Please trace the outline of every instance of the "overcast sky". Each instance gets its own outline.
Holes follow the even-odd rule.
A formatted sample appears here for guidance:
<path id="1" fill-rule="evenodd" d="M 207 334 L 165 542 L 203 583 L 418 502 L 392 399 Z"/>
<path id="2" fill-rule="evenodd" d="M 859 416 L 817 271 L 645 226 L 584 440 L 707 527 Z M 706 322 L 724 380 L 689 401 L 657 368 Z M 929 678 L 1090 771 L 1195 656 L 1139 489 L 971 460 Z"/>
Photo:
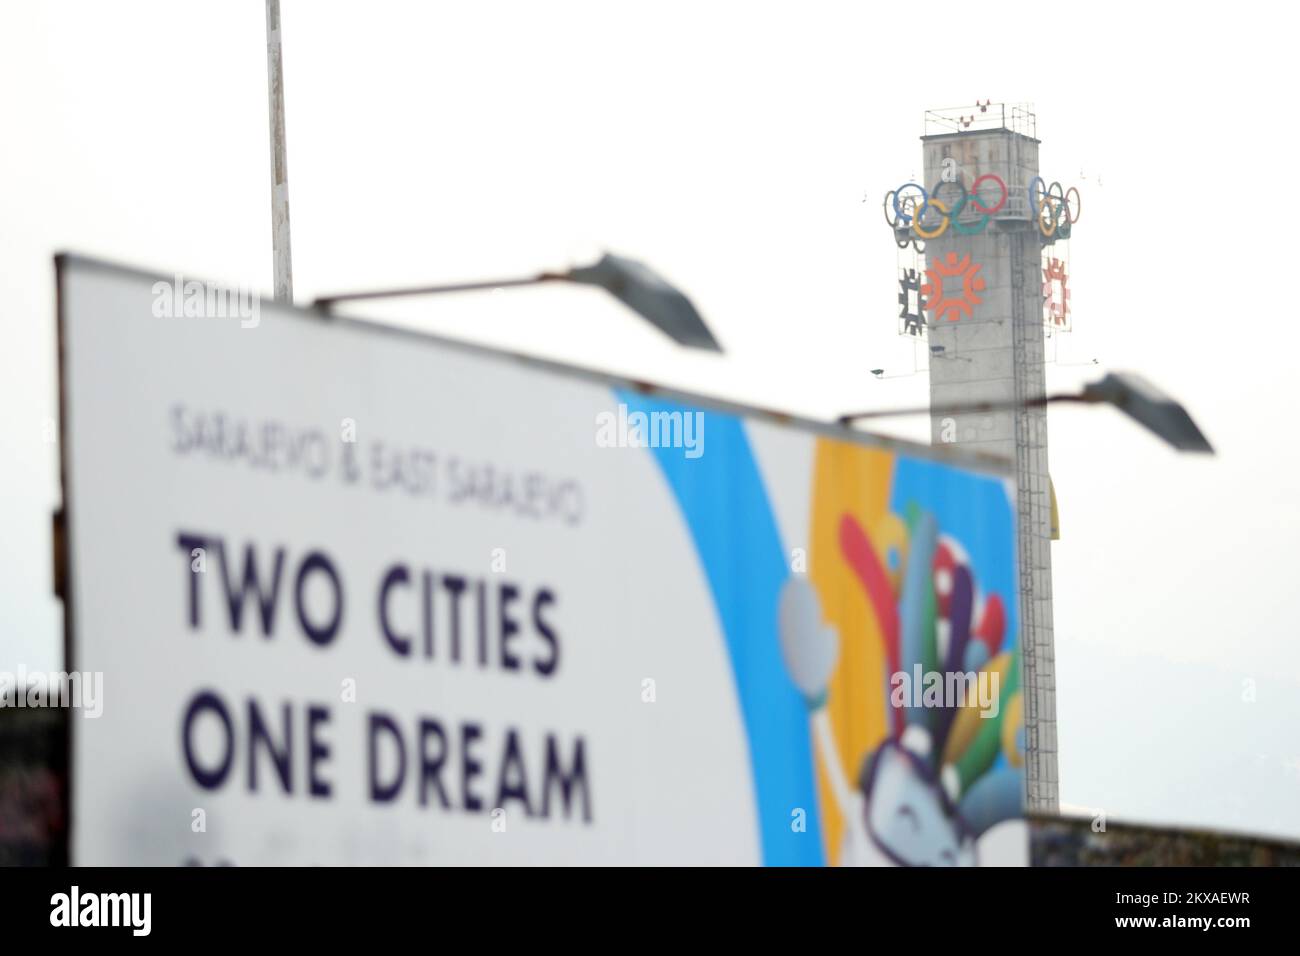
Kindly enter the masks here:
<path id="1" fill-rule="evenodd" d="M 1220 452 L 1210 460 L 1177 455 L 1108 409 L 1052 411 L 1050 453 L 1063 531 L 1053 548 L 1062 802 L 1120 819 L 1210 825 L 1300 838 L 1300 594 L 1292 538 L 1299 530 L 1291 265 L 1269 231 L 1290 230 L 1290 163 L 1297 150 L 1293 36 L 1274 5 L 1124 4 L 933 4 L 890 11 L 875 3 L 336 3 L 283 0 L 287 120 L 296 294 L 527 273 L 602 246 L 644 259 L 689 292 L 728 350 L 725 358 L 684 354 L 597 293 L 549 289 L 367 308 L 369 314 L 815 416 L 928 400 L 910 342 L 896 336 L 895 250 L 878 208 L 883 191 L 919 172 L 923 111 L 986 99 L 1035 104 L 1044 176 L 1081 188 L 1084 211 L 1069 248 L 1075 332 L 1059 341 L 1048 385 L 1066 389 L 1107 369 L 1136 369 L 1184 400 Z M 64 248 L 162 271 L 271 288 L 264 14 L 262 1 L 109 3 L 6 3 L 0 33 L 0 467 L 0 669 L 60 667 L 61 608 L 51 595 L 49 516 L 58 503 L 57 446 L 45 439 L 56 412 L 53 252 Z M 926 440 L 925 420 L 897 425 L 894 432 Z"/>

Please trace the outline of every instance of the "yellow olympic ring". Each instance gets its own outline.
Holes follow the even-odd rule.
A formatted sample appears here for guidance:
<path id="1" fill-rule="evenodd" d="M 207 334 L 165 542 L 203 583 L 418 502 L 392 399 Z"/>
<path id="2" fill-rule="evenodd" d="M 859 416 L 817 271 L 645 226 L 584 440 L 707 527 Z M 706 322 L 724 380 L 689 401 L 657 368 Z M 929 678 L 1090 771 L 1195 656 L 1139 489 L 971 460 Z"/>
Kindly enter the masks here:
<path id="1" fill-rule="evenodd" d="M 1046 238 L 1051 238 L 1057 228 L 1059 212 L 1058 212 L 1057 204 L 1063 201 L 1047 193 L 1038 203 L 1037 214 L 1038 226 L 1042 235 Z M 1042 214 L 1050 200 L 1053 204 L 1052 216 L 1047 222 L 1047 227 L 1045 228 Z M 1063 211 L 1068 221 L 1068 208 Z"/>
<path id="2" fill-rule="evenodd" d="M 949 224 L 948 206 L 940 200 L 935 198 L 930 198 L 919 207 L 916 214 L 913 218 L 913 229 L 917 236 L 926 240 L 937 238 L 945 232 Z M 932 206 L 939 208 L 943 214 L 940 225 L 933 232 L 925 232 L 921 222 L 925 208 Z"/>

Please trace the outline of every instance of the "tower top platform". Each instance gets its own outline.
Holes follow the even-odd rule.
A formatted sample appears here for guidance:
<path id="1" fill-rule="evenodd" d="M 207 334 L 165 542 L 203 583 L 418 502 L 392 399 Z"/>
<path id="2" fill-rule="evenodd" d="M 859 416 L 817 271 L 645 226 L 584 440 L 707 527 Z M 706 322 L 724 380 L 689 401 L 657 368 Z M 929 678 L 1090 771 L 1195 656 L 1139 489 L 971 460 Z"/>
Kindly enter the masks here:
<path id="1" fill-rule="evenodd" d="M 1021 135 L 1037 141 L 1036 117 L 1031 104 L 1023 103 L 1019 104 L 995 103 L 988 100 L 971 105 L 931 110 L 925 112 L 923 138 L 1002 130 Z"/>

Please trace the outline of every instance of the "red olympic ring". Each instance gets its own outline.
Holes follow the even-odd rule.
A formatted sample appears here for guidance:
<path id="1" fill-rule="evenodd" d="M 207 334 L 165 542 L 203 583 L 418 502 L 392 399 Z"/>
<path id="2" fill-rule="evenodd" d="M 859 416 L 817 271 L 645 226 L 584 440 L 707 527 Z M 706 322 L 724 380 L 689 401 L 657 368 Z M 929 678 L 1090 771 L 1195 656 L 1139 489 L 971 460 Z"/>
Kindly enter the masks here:
<path id="1" fill-rule="evenodd" d="M 1077 222 L 1081 211 L 1081 196 L 1077 187 L 1071 186 L 1065 193 L 1064 199 L 1066 208 L 1066 214 L 1069 224 L 1072 225 Z M 1070 210 L 1070 203 L 1069 199 L 1070 193 L 1074 193 L 1075 198 L 1073 214 Z"/>
<path id="2" fill-rule="evenodd" d="M 977 211 L 986 215 L 995 214 L 1002 209 L 1008 199 L 1008 190 L 1004 181 L 997 174 L 987 173 L 978 177 L 973 184 L 970 191 L 970 201 Z M 1001 190 L 1001 196 L 998 202 L 991 207 L 986 208 L 979 200 L 979 192 L 980 184 L 986 181 L 994 182 Z"/>

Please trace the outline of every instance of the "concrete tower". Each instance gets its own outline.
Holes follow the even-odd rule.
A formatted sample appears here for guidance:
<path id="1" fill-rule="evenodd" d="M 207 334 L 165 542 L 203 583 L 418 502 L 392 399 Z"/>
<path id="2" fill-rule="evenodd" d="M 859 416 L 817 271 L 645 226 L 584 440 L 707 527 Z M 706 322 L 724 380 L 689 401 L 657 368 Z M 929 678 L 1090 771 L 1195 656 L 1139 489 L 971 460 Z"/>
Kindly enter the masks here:
<path id="1" fill-rule="evenodd" d="M 1025 109 L 985 103 L 984 108 L 929 113 L 922 148 L 926 201 L 903 199 L 917 214 L 909 232 L 914 240 L 924 233 L 924 271 L 920 293 L 929 347 L 933 443 L 953 442 L 1015 461 L 1019 570 L 1019 629 L 1023 664 L 1027 811 L 1053 813 L 1058 811 L 1058 788 L 1051 564 L 1051 510 L 1046 413 L 1042 408 L 974 414 L 946 414 L 942 408 L 976 402 L 1023 402 L 1045 395 L 1042 249 L 1069 231 L 1064 193 L 1040 181 L 1035 117 Z"/>

